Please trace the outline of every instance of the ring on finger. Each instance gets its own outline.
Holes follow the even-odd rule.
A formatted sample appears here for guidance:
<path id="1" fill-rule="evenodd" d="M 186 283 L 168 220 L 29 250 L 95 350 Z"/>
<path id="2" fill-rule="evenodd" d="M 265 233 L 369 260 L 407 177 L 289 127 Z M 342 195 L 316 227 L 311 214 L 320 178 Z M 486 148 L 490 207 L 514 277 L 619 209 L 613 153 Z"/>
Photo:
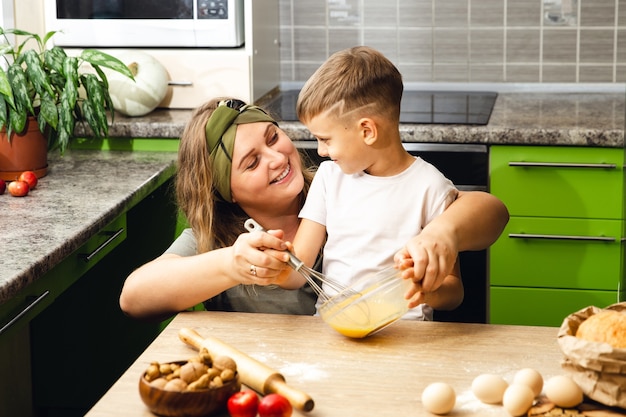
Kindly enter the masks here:
<path id="1" fill-rule="evenodd" d="M 252 264 L 251 263 L 249 271 L 251 275 L 256 276 L 257 276 L 257 273 L 256 266 Z"/>

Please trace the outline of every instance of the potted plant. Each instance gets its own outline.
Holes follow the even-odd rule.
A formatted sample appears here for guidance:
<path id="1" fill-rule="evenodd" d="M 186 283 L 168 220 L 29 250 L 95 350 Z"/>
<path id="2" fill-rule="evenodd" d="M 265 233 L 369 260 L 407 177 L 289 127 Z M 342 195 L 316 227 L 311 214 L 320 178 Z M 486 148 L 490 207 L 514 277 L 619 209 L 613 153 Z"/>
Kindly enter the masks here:
<path id="1" fill-rule="evenodd" d="M 4 29 L 0 27 L 0 52 L 2 59 L 0 73 L 0 128 L 6 137 L 0 137 L 0 142 L 12 143 L 14 139 L 28 131 L 33 131 L 44 137 L 47 145 L 46 154 L 48 150 L 58 149 L 62 153 L 66 150 L 77 122 L 87 122 L 95 138 L 107 137 L 108 131 L 108 112 L 110 112 L 112 123 L 114 114 L 107 78 L 101 67 L 106 67 L 133 79 L 133 75 L 127 66 L 115 57 L 94 49 L 86 49 L 76 56 L 69 56 L 64 49 L 58 46 L 48 47 L 47 44 L 56 32 L 47 32 L 43 38 L 36 34 L 17 29 Z M 14 45 L 9 41 L 9 35 L 17 35 L 23 37 L 21 43 Z M 3 155 L 0 147 L 0 171 L 4 171 L 2 165 L 9 157 Z M 90 64 L 94 71 L 81 69 L 85 63 Z M 26 49 L 27 43 L 36 46 Z"/>

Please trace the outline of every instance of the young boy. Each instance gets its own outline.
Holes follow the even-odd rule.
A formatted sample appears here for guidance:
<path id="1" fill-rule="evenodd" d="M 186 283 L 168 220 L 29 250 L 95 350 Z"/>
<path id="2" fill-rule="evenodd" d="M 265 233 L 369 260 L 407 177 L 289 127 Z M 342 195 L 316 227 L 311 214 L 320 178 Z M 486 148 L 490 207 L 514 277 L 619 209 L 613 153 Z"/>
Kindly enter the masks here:
<path id="1" fill-rule="evenodd" d="M 456 199 L 458 192 L 452 183 L 430 164 L 409 154 L 402 146 L 399 130 L 400 105 L 403 89 L 402 77 L 396 67 L 378 51 L 367 47 L 354 47 L 334 54 L 311 76 L 300 93 L 297 104 L 297 115 L 318 141 L 318 153 L 331 159 L 322 163 L 315 176 L 305 204 L 300 213 L 302 220 L 293 243 L 294 252 L 306 265 L 311 265 L 324 245 L 322 272 L 347 286 L 360 277 L 383 269 L 395 263 L 406 269 L 413 265 L 403 246 Z M 432 320 L 432 309 L 454 309 L 463 301 L 463 289 L 457 257 L 453 271 L 439 282 L 428 284 L 428 291 L 422 291 L 422 276 L 413 276 L 410 307 L 415 307 L 404 318 Z M 437 260 L 429 259 L 429 268 L 437 267 Z M 297 274 L 288 268 L 286 274 Z"/>

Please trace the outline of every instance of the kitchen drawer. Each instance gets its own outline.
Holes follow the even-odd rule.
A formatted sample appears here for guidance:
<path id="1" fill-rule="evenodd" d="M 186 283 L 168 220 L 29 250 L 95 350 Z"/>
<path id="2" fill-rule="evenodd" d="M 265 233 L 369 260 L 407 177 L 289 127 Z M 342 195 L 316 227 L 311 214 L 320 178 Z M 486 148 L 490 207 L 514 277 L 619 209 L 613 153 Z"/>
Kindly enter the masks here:
<path id="1" fill-rule="evenodd" d="M 592 305 L 603 307 L 624 299 L 623 291 L 619 300 L 617 291 L 568 290 L 556 289 L 514 288 L 490 287 L 490 323 L 495 324 L 535 325 L 544 326 L 560 326 L 566 316 L 585 307 Z"/>
<path id="2" fill-rule="evenodd" d="M 10 337 L 13 332 L 19 329 L 39 314 L 101 259 L 126 238 L 126 214 L 120 216 L 103 228 L 72 254 L 65 259 L 54 268 L 0 307 L 0 338 Z"/>
<path id="3" fill-rule="evenodd" d="M 511 217 L 501 236 L 490 249 L 491 268 L 490 273 L 490 285 L 605 290 L 616 290 L 623 279 L 620 273 L 623 246 L 620 241 L 622 220 L 569 219 Z"/>
<path id="4" fill-rule="evenodd" d="M 571 147 L 492 146 L 490 150 L 490 191 L 506 204 L 512 216 L 529 216 L 552 217 L 618 219 L 622 218 L 623 179 L 623 149 L 603 148 Z"/>

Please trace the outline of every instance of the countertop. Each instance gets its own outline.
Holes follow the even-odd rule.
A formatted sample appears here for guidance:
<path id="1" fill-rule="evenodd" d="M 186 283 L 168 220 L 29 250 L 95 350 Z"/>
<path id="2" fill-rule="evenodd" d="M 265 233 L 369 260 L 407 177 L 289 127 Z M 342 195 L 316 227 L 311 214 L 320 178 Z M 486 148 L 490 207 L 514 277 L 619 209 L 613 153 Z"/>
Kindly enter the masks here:
<path id="1" fill-rule="evenodd" d="M 401 320 L 365 339 L 349 339 L 334 331 L 317 316 L 297 316 L 195 311 L 191 313 L 179 313 L 167 327 L 88 413 L 87 417 L 122 416 L 153 416 L 141 400 L 138 387 L 139 378 L 152 361 L 164 362 L 184 360 L 194 356 L 196 351 L 182 342 L 178 335 L 181 328 L 193 329 L 202 337 L 214 337 L 281 373 L 290 387 L 305 392 L 313 398 L 315 405 L 310 413 L 294 410 L 294 416 L 434 416 L 425 410 L 420 398 L 425 387 L 434 382 L 446 382 L 454 388 L 457 398 L 451 416 L 509 416 L 502 406 L 482 404 L 471 392 L 471 383 L 479 374 L 490 373 L 499 375 L 510 382 L 517 371 L 523 368 L 532 368 L 540 372 L 545 380 L 564 373 L 559 365 L 563 355 L 557 343 L 558 328 L 544 327 L 432 322 Z M 245 379 L 246 371 L 240 369 L 240 376 Z"/>
<path id="2" fill-rule="evenodd" d="M 135 205 L 175 173 L 176 152 L 131 152 L 119 151 L 111 152 L 80 150 L 69 150 L 62 156 L 55 152 L 50 153 L 48 174 L 39 180 L 38 186 L 25 197 L 13 197 L 7 192 L 0 196 L 0 208 L 4 214 L 0 218 L 0 247 L 2 251 L 0 258 L 0 306 L 21 290 L 42 276 L 87 241 L 100 229 L 119 215 Z"/>
<path id="3" fill-rule="evenodd" d="M 624 143 L 625 107 L 625 93 L 535 93 L 499 93 L 488 124 L 484 126 L 401 124 L 401 140 L 409 142 L 501 144 L 556 145 L 614 147 L 622 147 Z M 132 118 L 117 115 L 110 131 L 110 136 L 142 138 L 147 137 L 178 138 L 182 132 L 184 127 L 191 114 L 191 110 L 172 110 L 158 109 L 147 116 Z M 309 132 L 300 122 L 280 122 L 280 126 L 294 140 L 302 140 L 311 139 Z M 77 134 L 88 134 L 80 129 Z"/>

